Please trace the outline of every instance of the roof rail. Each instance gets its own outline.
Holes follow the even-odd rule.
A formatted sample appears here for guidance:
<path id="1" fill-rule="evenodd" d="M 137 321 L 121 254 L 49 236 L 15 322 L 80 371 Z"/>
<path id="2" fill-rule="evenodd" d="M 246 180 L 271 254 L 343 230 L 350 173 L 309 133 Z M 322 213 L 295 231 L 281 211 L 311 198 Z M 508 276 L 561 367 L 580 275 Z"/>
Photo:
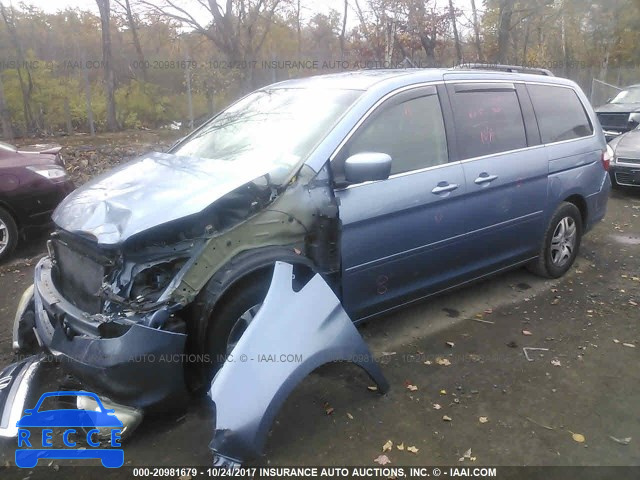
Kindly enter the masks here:
<path id="1" fill-rule="evenodd" d="M 549 76 L 555 76 L 549 69 L 514 65 L 495 64 L 487 63 L 466 63 L 455 66 L 454 69 L 472 69 L 498 71 L 516 73 L 528 73 Z"/>

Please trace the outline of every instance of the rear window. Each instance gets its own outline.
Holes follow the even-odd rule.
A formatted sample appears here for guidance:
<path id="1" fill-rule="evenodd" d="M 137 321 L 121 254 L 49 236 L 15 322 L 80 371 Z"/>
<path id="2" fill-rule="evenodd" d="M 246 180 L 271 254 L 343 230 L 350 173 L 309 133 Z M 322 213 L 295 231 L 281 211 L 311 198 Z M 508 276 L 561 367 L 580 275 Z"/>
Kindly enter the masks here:
<path id="1" fill-rule="evenodd" d="M 536 115 L 543 143 L 550 143 L 589 136 L 593 133 L 593 128 L 582 104 L 574 90 L 570 88 L 542 85 L 527 85 Z"/>
<path id="2" fill-rule="evenodd" d="M 527 147 L 527 143 L 523 119 L 517 95 L 515 90 L 498 89 L 459 91 L 454 94 L 452 103 L 455 119 L 458 148 L 461 159 L 483 156 Z"/>

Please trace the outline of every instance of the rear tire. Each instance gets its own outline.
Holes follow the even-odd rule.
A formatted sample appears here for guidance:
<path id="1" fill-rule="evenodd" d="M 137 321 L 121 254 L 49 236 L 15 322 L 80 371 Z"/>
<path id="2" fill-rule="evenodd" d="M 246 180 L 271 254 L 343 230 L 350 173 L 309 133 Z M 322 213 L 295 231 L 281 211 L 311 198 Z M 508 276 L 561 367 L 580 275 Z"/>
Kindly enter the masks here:
<path id="1" fill-rule="evenodd" d="M 582 217 L 579 210 L 574 204 L 567 202 L 562 202 L 552 216 L 544 235 L 538 258 L 528 266 L 529 270 L 538 275 L 547 278 L 558 278 L 564 275 L 572 266 L 578 253 L 583 232 Z"/>
<path id="2" fill-rule="evenodd" d="M 3 261 L 11 255 L 18 242 L 18 231 L 16 223 L 11 214 L 4 209 L 0 207 L 0 262 Z"/>

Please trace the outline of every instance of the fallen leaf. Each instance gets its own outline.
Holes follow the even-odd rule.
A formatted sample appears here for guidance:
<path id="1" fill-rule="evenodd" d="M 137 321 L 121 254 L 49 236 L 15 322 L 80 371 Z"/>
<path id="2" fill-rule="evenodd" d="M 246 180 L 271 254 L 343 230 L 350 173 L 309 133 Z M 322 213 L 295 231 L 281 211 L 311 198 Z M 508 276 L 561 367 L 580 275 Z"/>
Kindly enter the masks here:
<path id="1" fill-rule="evenodd" d="M 378 389 L 378 387 L 376 386 L 368 386 L 367 389 L 371 391 L 377 391 Z"/>
<path id="2" fill-rule="evenodd" d="M 411 391 L 417 391 L 418 389 L 418 387 L 414 385 L 410 384 L 407 384 L 406 388 Z"/>
<path id="3" fill-rule="evenodd" d="M 450 422 L 452 421 L 452 418 L 446 415 L 445 415 L 442 417 L 443 421 Z"/>
<path id="4" fill-rule="evenodd" d="M 346 413 L 348 414 L 346 414 L 349 419 L 352 420 L 354 419 L 353 415 L 348 412 Z"/>
<path id="5" fill-rule="evenodd" d="M 627 445 L 631 442 L 632 438 L 630 437 L 622 438 L 618 438 L 611 436 L 608 437 L 615 442 L 620 444 L 623 445 Z"/>
<path id="6" fill-rule="evenodd" d="M 494 311 L 490 308 L 487 309 L 483 311 L 485 312 L 483 313 L 488 314 L 492 314 L 493 312 Z"/>
<path id="7" fill-rule="evenodd" d="M 445 366 L 450 366 L 451 364 L 451 363 L 448 359 L 444 358 L 438 357 L 436 358 L 436 362 L 438 365 Z"/>
<path id="8" fill-rule="evenodd" d="M 390 440 L 389 440 L 383 445 L 382 450 L 383 453 L 389 451 L 391 451 L 393 446 L 393 442 Z"/>
<path id="9" fill-rule="evenodd" d="M 479 422 L 484 424 L 485 423 L 489 422 L 488 417 L 484 417 L 482 416 L 480 417 L 479 418 Z"/>
<path id="10" fill-rule="evenodd" d="M 573 440 L 579 443 L 583 443 L 585 442 L 585 438 L 582 434 L 576 433 L 572 433 L 572 436 Z"/>
<path id="11" fill-rule="evenodd" d="M 326 415 L 330 415 L 334 412 L 334 408 L 330 406 L 331 405 L 327 402 L 325 402 L 323 406 L 324 406 L 325 411 Z"/>
<path id="12" fill-rule="evenodd" d="M 522 334 L 526 336 L 531 336 L 532 334 L 532 332 L 527 330 L 522 330 Z"/>
<path id="13" fill-rule="evenodd" d="M 561 366 L 561 362 L 559 360 L 555 359 L 553 359 L 552 361 L 551 359 L 551 364 L 555 366 Z"/>
<path id="14" fill-rule="evenodd" d="M 423 363 L 426 365 L 432 365 L 432 362 L 428 360 L 427 360 Z"/>
<path id="15" fill-rule="evenodd" d="M 439 395 L 446 395 L 447 393 L 445 389 L 441 389 L 439 393 L 441 394 Z"/>
<path id="16" fill-rule="evenodd" d="M 464 458 L 470 458 L 472 453 L 472 449 L 468 449 L 463 455 Z"/>
<path id="17" fill-rule="evenodd" d="M 629 300 L 628 303 L 633 306 L 638 306 L 638 303 L 632 300 Z"/>
<path id="18" fill-rule="evenodd" d="M 634 348 L 637 346 L 635 344 L 627 343 L 623 343 L 622 345 L 627 347 Z"/>
<path id="19" fill-rule="evenodd" d="M 435 410 L 440 410 L 442 408 L 440 404 L 435 403 L 434 402 L 433 407 Z"/>
<path id="20" fill-rule="evenodd" d="M 452 348 L 456 345 L 454 344 L 456 343 L 450 341 L 446 342 L 446 345 L 451 348 Z"/>
<path id="21" fill-rule="evenodd" d="M 404 444 L 405 443 L 400 443 L 402 444 L 397 445 L 397 449 L 401 451 L 403 451 L 405 449 Z"/>
<path id="22" fill-rule="evenodd" d="M 391 462 L 387 456 L 385 455 L 381 455 L 374 459 L 374 462 L 384 466 L 385 465 L 391 463 Z"/>
<path id="23" fill-rule="evenodd" d="M 418 448 L 414 446 L 411 446 L 407 448 L 407 452 L 408 451 L 412 453 L 417 454 L 419 450 Z"/>
<path id="24" fill-rule="evenodd" d="M 617 339 L 613 339 L 613 342 L 617 344 L 621 342 Z"/>

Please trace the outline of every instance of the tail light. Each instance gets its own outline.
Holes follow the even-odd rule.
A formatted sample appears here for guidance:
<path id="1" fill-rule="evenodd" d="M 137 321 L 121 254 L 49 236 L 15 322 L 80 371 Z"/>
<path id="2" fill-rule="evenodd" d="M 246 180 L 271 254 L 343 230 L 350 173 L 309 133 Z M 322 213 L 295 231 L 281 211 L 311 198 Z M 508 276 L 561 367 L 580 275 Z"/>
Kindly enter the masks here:
<path id="1" fill-rule="evenodd" d="M 604 170 L 607 171 L 609 170 L 611 162 L 613 161 L 614 155 L 613 149 L 608 145 L 607 145 L 606 149 L 602 151 L 602 155 L 601 160 Z"/>

